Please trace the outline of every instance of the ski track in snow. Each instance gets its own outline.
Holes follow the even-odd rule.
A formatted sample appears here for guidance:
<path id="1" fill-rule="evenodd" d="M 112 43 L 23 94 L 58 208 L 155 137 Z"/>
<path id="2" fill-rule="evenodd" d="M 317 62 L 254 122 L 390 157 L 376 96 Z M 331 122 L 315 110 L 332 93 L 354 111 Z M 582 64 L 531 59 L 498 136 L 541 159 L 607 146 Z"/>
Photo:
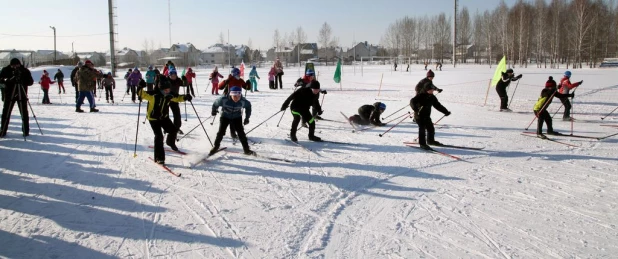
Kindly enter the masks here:
<path id="1" fill-rule="evenodd" d="M 392 125 L 354 133 L 339 114 L 354 115 L 359 106 L 383 99 L 388 107 L 382 118 L 408 104 L 415 85 L 426 73 L 413 65 L 411 73 L 391 71 L 385 66 L 365 66 L 363 76 L 344 66 L 343 91 L 328 78 L 334 67 L 316 67 L 322 74 L 321 83 L 326 91 L 323 118 L 343 122 L 317 121 L 316 134 L 324 139 L 355 145 L 308 142 L 306 127 L 298 131 L 299 143 L 311 151 L 285 141 L 293 116 L 287 111 L 278 127 L 279 116 L 275 116 L 251 133 L 251 148 L 265 156 L 289 159 L 295 163 L 286 163 L 224 151 L 193 167 L 211 148 L 200 128 L 176 144 L 188 155 L 166 152 L 166 164 L 183 177 L 175 178 L 150 161 L 153 135 L 149 123 L 143 123 L 145 107 L 138 119 L 136 104 L 126 101 L 112 105 L 97 101 L 98 114 L 74 112 L 72 86 L 60 102 L 58 94 L 49 94 L 53 105 L 38 105 L 35 95 L 38 85 L 32 86 L 30 99 L 45 135 L 41 136 L 34 120 L 30 120 L 31 136 L 24 142 L 21 137 L 18 110 L 14 109 L 7 137 L 0 141 L 0 257 L 191 258 L 608 258 L 618 252 L 618 171 L 616 137 L 599 141 L 558 136 L 555 140 L 582 146 L 576 148 L 519 135 L 533 117 L 531 110 L 549 74 L 558 79 L 563 70 L 515 68 L 524 75 L 511 106 L 512 113 L 497 112 L 499 99 L 491 88 L 487 105 L 483 106 L 487 85 L 483 79 L 493 76 L 493 68 L 465 65 L 436 72 L 435 84 L 445 90 L 436 97 L 453 113 L 436 126 L 436 139 L 446 144 L 485 148 L 481 151 L 435 147 L 439 150 L 463 158 L 463 162 L 408 147 L 401 143 L 417 137 L 417 125 L 408 119 L 382 137 L 377 137 Z M 618 117 L 597 120 L 617 106 L 616 69 L 574 70 L 573 80 L 585 80 L 574 100 L 574 134 L 600 137 L 615 133 L 614 129 L 597 125 L 617 123 Z M 269 90 L 262 81 L 262 92 L 247 95 L 254 108 L 248 130 L 272 115 L 294 88 L 290 86 L 298 76 L 296 68 L 286 69 L 284 90 Z M 200 96 L 192 101 L 202 116 L 209 114 L 214 97 L 197 86 Z M 572 122 L 562 122 L 559 113 L 554 121 L 554 129 L 569 135 Z M 182 107 L 184 132 L 199 124 L 191 108 L 186 122 Z M 210 69 L 196 69 L 198 83 L 205 85 Z M 235 152 L 242 149 L 225 136 L 221 146 Z M 136 118 L 139 122 L 137 157 L 133 158 Z M 203 123 L 212 139 L 218 127 L 218 123 Z M 118 79 L 117 100 L 122 99 L 124 79 Z M 385 75 L 380 97 L 376 99 L 381 73 Z M 552 115 L 561 104 L 556 99 L 549 109 Z M 42 70 L 55 67 L 33 69 L 33 77 L 38 78 Z M 434 109 L 432 116 L 435 122 L 443 115 Z M 258 68 L 259 74 L 267 74 L 265 68 Z M 536 121 L 528 129 L 536 130 Z"/>

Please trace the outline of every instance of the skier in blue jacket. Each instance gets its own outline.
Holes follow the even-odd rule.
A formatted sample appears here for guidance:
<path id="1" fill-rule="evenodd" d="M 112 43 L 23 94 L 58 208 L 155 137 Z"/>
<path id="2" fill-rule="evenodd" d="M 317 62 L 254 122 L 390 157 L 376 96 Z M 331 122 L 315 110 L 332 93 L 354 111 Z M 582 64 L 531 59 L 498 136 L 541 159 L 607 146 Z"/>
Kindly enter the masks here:
<path id="1" fill-rule="evenodd" d="M 251 84 L 251 92 L 255 92 L 253 91 L 259 92 L 257 88 L 258 83 L 256 79 L 257 76 L 257 79 L 260 79 L 259 75 L 258 75 L 256 70 L 256 66 L 253 66 L 251 71 L 249 75 Z"/>
<path id="2" fill-rule="evenodd" d="M 215 153 L 219 148 L 228 125 L 235 131 L 241 142 L 245 155 L 255 155 L 254 151 L 250 150 L 244 130 L 243 125 L 249 124 L 249 119 L 251 115 L 251 103 L 242 96 L 242 88 L 239 86 L 234 86 L 230 88 L 229 96 L 222 96 L 213 103 L 212 108 L 212 115 L 216 116 L 219 107 L 222 107 L 222 114 L 220 117 L 220 125 L 216 137 L 214 145 L 210 152 L 211 155 Z M 245 111 L 245 118 L 243 123 L 242 116 L 242 111 L 243 107 Z"/>

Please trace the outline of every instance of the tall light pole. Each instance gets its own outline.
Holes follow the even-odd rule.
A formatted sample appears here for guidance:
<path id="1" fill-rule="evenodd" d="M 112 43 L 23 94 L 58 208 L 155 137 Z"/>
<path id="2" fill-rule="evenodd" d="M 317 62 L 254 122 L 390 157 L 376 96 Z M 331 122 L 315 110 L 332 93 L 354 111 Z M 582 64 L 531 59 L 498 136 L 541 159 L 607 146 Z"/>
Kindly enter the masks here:
<path id="1" fill-rule="evenodd" d="M 53 26 L 49 26 L 52 30 L 53 28 L 54 34 L 54 58 L 53 63 L 55 66 L 56 60 L 56 28 Z"/>
<path id="2" fill-rule="evenodd" d="M 170 48 L 172 46 L 171 41 L 172 43 L 171 36 L 172 38 L 171 33 L 171 24 L 172 26 L 171 17 L 171 7 L 170 0 L 168 0 L 168 12 L 169 28 L 169 44 Z"/>
<path id="3" fill-rule="evenodd" d="M 74 45 L 74 40 L 72 43 L 72 52 L 75 56 Z"/>

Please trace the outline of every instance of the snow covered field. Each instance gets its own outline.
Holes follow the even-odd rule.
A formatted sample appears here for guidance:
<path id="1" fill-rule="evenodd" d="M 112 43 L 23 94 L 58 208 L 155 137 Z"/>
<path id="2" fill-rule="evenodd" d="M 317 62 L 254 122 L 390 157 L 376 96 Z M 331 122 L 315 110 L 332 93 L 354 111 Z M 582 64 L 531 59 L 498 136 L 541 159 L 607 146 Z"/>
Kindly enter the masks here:
<path id="1" fill-rule="evenodd" d="M 251 146 L 259 154 L 292 160 L 294 164 L 223 152 L 191 169 L 186 167 L 202 158 L 211 147 L 202 129 L 197 129 L 177 144 L 188 156 L 168 152 L 166 163 L 183 177 L 173 177 L 151 162 L 153 134 L 148 123 L 142 124 L 145 106 L 139 119 L 137 158 L 133 157 L 138 105 L 123 99 L 125 81 L 118 77 L 114 106 L 98 100 L 99 113 L 74 113 L 74 90 L 66 79 L 67 94 L 60 99 L 53 84 L 50 91 L 51 105 L 40 105 L 37 83 L 30 88 L 30 100 L 44 134 L 40 134 L 33 118 L 30 122 L 30 137 L 24 142 L 17 107 L 14 111 L 7 137 L 0 140 L 0 258 L 413 258 L 612 258 L 618 253 L 618 137 L 597 140 L 560 137 L 554 139 L 579 146 L 575 148 L 521 135 L 534 116 L 531 110 L 550 74 L 558 81 L 565 69 L 515 68 L 515 74 L 523 74 L 512 104 L 513 113 L 498 113 L 499 98 L 492 87 L 487 105 L 483 106 L 488 80 L 495 70 L 485 66 L 442 67 L 433 82 L 445 91 L 436 97 L 453 114 L 440 121 L 435 139 L 446 144 L 484 147 L 482 151 L 436 148 L 460 157 L 463 161 L 407 147 L 401 142 L 416 139 L 417 127 L 409 119 L 380 138 L 386 127 L 354 133 L 339 112 L 352 116 L 362 104 L 372 104 L 377 98 L 388 105 L 383 117 L 408 104 L 417 82 L 426 74 L 419 65 L 410 67 L 414 72 L 391 72 L 389 66 L 365 66 L 362 78 L 359 66 L 343 68 L 342 92 L 332 79 L 334 67 L 317 67 L 322 88 L 326 90 L 323 118 L 340 122 L 318 121 L 316 135 L 324 139 L 351 143 L 347 145 L 307 142 L 306 129 L 298 131 L 300 143 L 314 151 L 310 152 L 285 141 L 293 116 L 288 111 L 277 128 L 278 115 L 248 135 L 252 140 L 262 142 Z M 618 128 L 599 126 L 618 122 L 618 114 L 599 120 L 618 105 L 618 85 L 614 69 L 573 70 L 572 82 L 585 80 L 575 94 L 573 134 L 599 137 L 618 133 Z M 261 79 L 258 93 L 248 93 L 254 111 L 248 131 L 278 111 L 299 75 L 296 67 L 286 69 L 284 90 L 268 90 L 267 68 L 258 69 Z M 196 70 L 199 95 L 193 102 L 202 120 L 210 116 L 210 107 L 215 97 L 205 92 L 210 69 Z M 188 120 L 182 122 L 185 133 L 199 124 L 191 105 L 187 105 Z M 554 130 L 569 134 L 572 123 L 554 119 Z M 210 138 L 214 140 L 219 118 L 214 124 L 204 123 Z M 232 151 L 243 151 L 226 136 L 222 144 Z M 33 69 L 33 77 L 37 82 L 43 68 Z M 558 99 L 549 108 L 550 114 L 561 106 Z M 378 90 L 382 73 L 384 82 L 378 98 Z M 434 122 L 443 115 L 434 110 Z M 510 98 L 517 82 L 511 83 Z M 46 67 L 52 76 L 57 69 Z"/>

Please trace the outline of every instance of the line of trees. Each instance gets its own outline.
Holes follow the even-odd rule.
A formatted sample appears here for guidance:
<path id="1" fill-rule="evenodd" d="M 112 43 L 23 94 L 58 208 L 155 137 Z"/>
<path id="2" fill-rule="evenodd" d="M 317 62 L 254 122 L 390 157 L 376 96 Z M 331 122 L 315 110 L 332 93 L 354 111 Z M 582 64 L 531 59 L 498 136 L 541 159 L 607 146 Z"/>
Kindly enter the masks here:
<path id="1" fill-rule="evenodd" d="M 552 0 L 548 3 L 544 0 L 518 0 L 511 8 L 502 0 L 494 10 L 471 14 L 465 6 L 457 13 L 456 55 L 458 63 L 473 62 L 479 64 L 494 64 L 506 54 L 510 66 L 518 65 L 524 67 L 531 63 L 539 67 L 558 68 L 562 63 L 573 68 L 595 67 L 605 58 L 618 56 L 618 9 L 613 0 Z M 410 57 L 417 60 L 442 62 L 446 59 L 452 59 L 452 17 L 442 13 L 436 16 L 406 17 L 398 19 L 388 27 L 382 39 L 382 43 L 389 51 L 391 55 Z"/>

